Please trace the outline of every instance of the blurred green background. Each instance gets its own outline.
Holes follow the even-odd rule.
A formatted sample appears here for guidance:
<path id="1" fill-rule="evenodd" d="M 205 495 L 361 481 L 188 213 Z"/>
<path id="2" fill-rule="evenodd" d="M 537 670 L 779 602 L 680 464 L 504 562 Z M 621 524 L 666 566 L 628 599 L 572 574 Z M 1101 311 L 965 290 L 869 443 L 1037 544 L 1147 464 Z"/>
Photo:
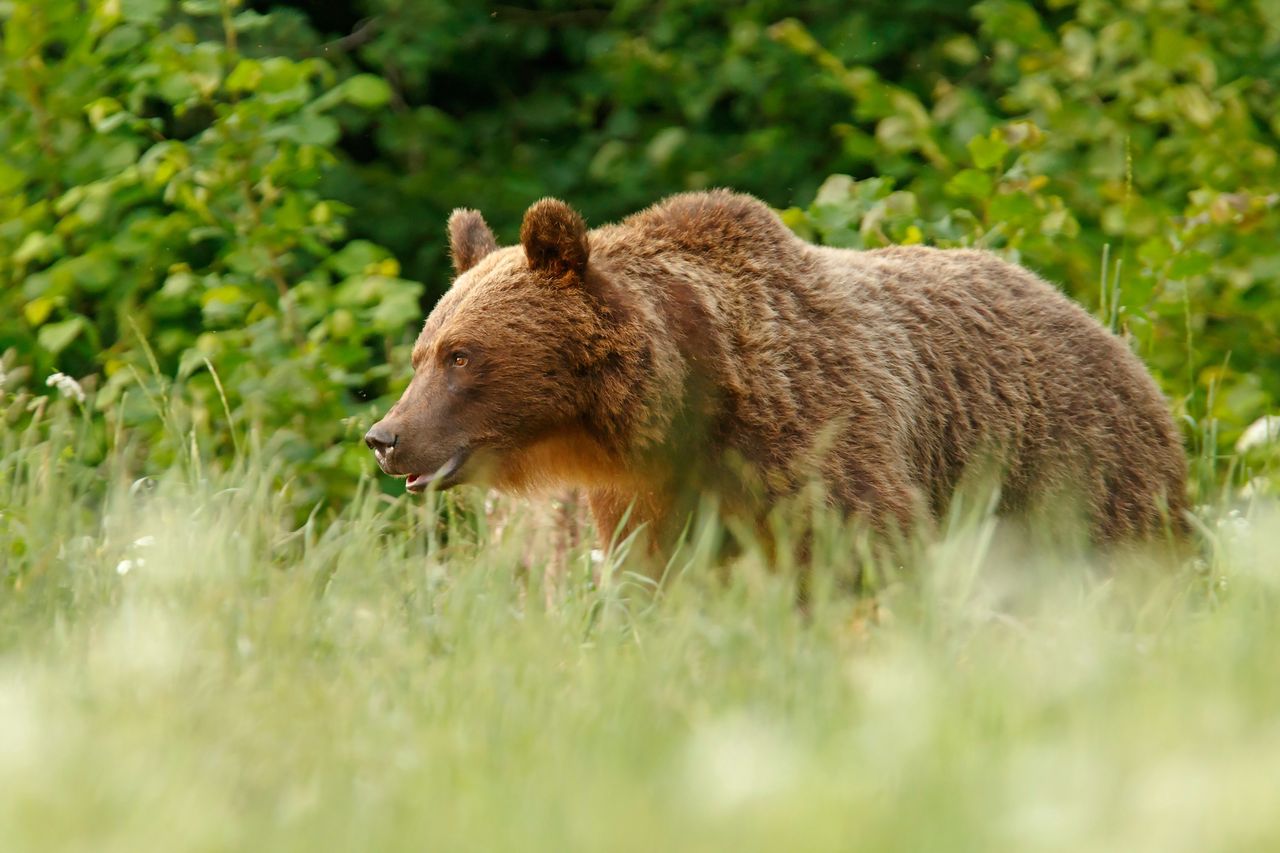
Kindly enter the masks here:
<path id="1" fill-rule="evenodd" d="M 161 467 L 194 448 L 214 464 L 248 440 L 281 462 L 296 507 L 342 501 L 372 464 L 357 438 L 408 379 L 408 348 L 425 313 L 450 280 L 442 229 L 453 206 L 479 207 L 504 241 L 514 241 L 524 207 L 544 194 L 564 197 L 598 225 L 678 191 L 723 185 L 760 195 L 806 238 L 857 248 L 904 242 L 985 246 L 1027 264 L 1058 284 L 1130 340 L 1154 371 L 1185 426 L 1198 495 L 1249 475 L 1249 458 L 1231 455 L 1242 431 L 1280 401 L 1280 0 L 1127 0 L 822 2 L 677 0 L 661 3 L 500 3 L 379 0 L 316 3 L 221 0 L 0 0 L 0 371 L 9 425 L 39 419 L 48 374 L 65 372 L 85 386 L 84 417 L 105 457 L 115 435 L 138 435 L 136 468 Z"/>

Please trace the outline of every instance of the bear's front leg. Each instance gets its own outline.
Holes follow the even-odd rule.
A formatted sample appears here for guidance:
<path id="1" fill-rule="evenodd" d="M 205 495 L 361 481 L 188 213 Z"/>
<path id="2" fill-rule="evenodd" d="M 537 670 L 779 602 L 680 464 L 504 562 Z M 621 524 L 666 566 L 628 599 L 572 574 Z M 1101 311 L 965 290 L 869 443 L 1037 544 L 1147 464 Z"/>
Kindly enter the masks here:
<path id="1" fill-rule="evenodd" d="M 588 490 L 587 499 L 602 547 L 609 553 L 629 542 L 625 563 L 627 567 L 660 583 L 666 564 L 663 546 L 674 544 L 666 534 L 669 502 L 657 493 L 640 493 L 608 488 Z"/>

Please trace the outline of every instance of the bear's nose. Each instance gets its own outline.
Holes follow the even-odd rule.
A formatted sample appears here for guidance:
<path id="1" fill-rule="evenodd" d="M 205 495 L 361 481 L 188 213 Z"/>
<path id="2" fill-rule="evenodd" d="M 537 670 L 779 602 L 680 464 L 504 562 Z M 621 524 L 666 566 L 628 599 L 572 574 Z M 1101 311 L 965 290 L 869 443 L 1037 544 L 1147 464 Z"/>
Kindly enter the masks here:
<path id="1" fill-rule="evenodd" d="M 398 435 L 382 424 L 378 422 L 365 434 L 365 442 L 370 449 L 374 450 L 377 454 L 382 455 L 395 447 L 398 441 Z"/>

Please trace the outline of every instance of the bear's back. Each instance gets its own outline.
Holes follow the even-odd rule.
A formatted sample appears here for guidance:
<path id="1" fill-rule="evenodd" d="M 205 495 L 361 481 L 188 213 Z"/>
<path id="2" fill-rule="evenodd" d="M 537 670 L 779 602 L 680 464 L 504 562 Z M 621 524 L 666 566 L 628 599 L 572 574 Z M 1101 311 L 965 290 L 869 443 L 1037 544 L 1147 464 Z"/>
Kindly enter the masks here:
<path id="1" fill-rule="evenodd" d="M 804 262 L 804 244 L 778 218 L 771 208 L 752 196 L 720 189 L 674 195 L 625 219 L 619 224 L 592 231 L 592 253 L 599 247 L 607 255 L 624 261 L 638 256 L 643 259 L 675 256 L 719 270 L 737 271 L 747 267 L 766 268 Z"/>
<path id="2" fill-rule="evenodd" d="M 943 509 L 967 466 L 984 463 L 980 454 L 998 451 L 1003 465 L 1002 504 L 1010 510 L 1038 503 L 1044 512 L 1054 500 L 1081 500 L 1099 539 L 1111 539 L 1156 530 L 1162 523 L 1160 503 L 1176 528 L 1183 525 L 1185 460 L 1179 436 L 1158 386 L 1129 346 L 1076 303 L 1030 271 L 984 251 L 911 246 L 859 252 L 815 247 L 824 283 L 836 289 L 880 340 L 897 366 L 894 374 L 914 403 L 909 415 L 914 433 L 903 447 L 935 510 Z"/>
<path id="3" fill-rule="evenodd" d="M 592 232 L 592 252 L 629 281 L 644 282 L 636 298 L 652 300 L 682 352 L 713 372 L 724 406 L 723 436 L 733 449 L 765 469 L 802 471 L 821 455 L 832 461 L 824 474 L 829 486 L 855 503 L 869 476 L 914 492 L 939 516 L 966 471 L 999 453 L 1003 507 L 1011 511 L 1076 493 L 1099 540 L 1158 530 L 1165 510 L 1177 525 L 1184 500 L 1185 458 L 1165 401 L 1145 368 L 1120 339 L 1040 277 L 989 252 L 908 246 L 858 252 L 811 245 L 794 235 L 766 205 L 750 196 L 714 191 L 674 196 L 615 225 Z"/>

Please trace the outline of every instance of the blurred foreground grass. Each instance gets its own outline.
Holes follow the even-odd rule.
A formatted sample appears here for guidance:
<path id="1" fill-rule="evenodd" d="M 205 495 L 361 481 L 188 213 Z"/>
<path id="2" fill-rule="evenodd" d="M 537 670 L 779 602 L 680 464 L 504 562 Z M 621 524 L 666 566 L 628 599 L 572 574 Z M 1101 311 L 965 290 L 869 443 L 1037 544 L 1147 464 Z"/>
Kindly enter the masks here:
<path id="1" fill-rule="evenodd" d="M 1255 850 L 1280 846 L 1276 780 L 1280 755 L 1280 517 L 1267 505 L 1205 511 L 1208 564 L 1104 570 L 1006 554 L 983 523 L 956 529 L 913 571 L 860 598 L 831 588 L 850 566 L 837 554 L 820 566 L 809 611 L 795 607 L 793 582 L 747 551 L 723 575 L 700 547 L 677 560 L 678 579 L 659 603 L 624 578 L 595 588 L 589 543 L 569 549 L 563 587 L 547 590 L 538 556 L 525 564 L 536 515 L 518 509 L 501 531 L 485 529 L 483 511 L 443 513 L 412 498 L 386 499 L 369 486 L 332 520 L 295 527 L 291 507 L 271 486 L 276 470 L 252 450 L 231 470 L 202 470 L 196 453 L 158 480 L 130 482 L 121 465 L 79 466 L 76 445 L 88 428 L 67 405 L 38 429 L 0 432 L 0 556 L 0 846 L 3 850 L 566 850 L 782 849 Z"/>

